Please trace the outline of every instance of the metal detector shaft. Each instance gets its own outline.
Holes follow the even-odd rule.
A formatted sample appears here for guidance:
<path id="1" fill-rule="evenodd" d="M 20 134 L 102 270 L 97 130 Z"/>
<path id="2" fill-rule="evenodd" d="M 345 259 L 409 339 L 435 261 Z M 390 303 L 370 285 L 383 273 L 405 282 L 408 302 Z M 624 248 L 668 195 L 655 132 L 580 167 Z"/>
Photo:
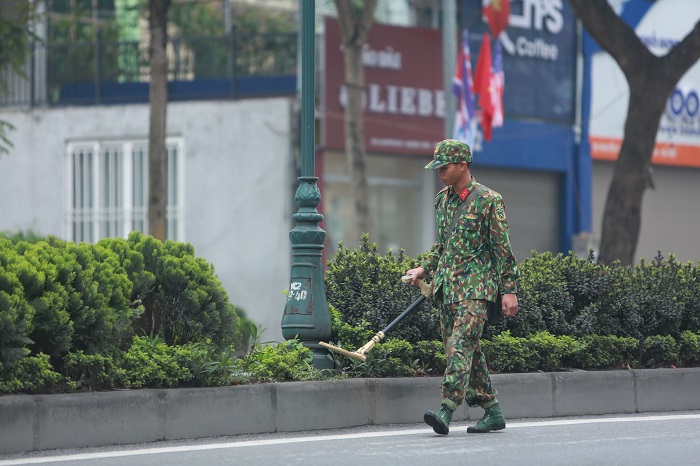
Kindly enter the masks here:
<path id="1" fill-rule="evenodd" d="M 382 332 L 385 335 L 396 325 L 421 304 L 426 300 L 426 296 L 422 295 L 415 301 L 398 316 L 383 329 Z"/>

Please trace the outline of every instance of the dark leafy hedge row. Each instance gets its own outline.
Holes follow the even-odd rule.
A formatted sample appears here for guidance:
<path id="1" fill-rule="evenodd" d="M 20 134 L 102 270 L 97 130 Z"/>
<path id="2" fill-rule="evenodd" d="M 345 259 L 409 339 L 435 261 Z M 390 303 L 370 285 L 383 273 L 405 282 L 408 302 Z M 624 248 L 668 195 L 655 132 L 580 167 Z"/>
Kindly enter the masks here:
<path id="1" fill-rule="evenodd" d="M 518 294 L 520 311 L 515 318 L 505 319 L 485 330 L 485 337 L 489 338 L 508 330 L 514 337 L 524 337 L 545 331 L 553 335 L 567 335 L 581 337 L 592 335 L 611 335 L 641 339 L 657 335 L 668 335 L 678 339 L 683 331 L 700 332 L 700 267 L 691 263 L 681 264 L 672 256 L 666 260 L 659 255 L 650 263 L 643 261 L 636 266 L 606 265 L 596 263 L 593 257 L 582 258 L 572 255 L 536 253 L 519 264 L 521 275 Z M 420 296 L 418 290 L 402 283 L 399 278 L 421 258 L 410 260 L 402 251 L 381 255 L 365 234 L 358 249 L 350 250 L 341 247 L 329 264 L 325 279 L 328 300 L 340 313 L 344 322 L 373 334 L 385 326 Z M 391 337 L 411 342 L 439 339 L 437 308 L 430 300 L 392 330 Z"/>

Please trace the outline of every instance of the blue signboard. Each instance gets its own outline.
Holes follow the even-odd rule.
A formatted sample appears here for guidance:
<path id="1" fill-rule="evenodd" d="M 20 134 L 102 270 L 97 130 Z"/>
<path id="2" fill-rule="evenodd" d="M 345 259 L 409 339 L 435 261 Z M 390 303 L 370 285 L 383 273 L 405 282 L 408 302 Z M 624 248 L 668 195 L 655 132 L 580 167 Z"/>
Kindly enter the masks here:
<path id="1" fill-rule="evenodd" d="M 575 15 L 566 1 L 511 0 L 508 26 L 499 37 L 503 50 L 503 64 L 505 77 L 504 98 L 504 112 L 506 118 L 571 124 L 575 121 L 577 40 Z M 460 4 L 461 11 L 460 18 L 461 28 L 467 28 L 470 33 L 470 48 L 472 56 L 472 65 L 475 66 L 484 34 L 489 28 L 482 18 L 480 1 L 464 0 Z"/>

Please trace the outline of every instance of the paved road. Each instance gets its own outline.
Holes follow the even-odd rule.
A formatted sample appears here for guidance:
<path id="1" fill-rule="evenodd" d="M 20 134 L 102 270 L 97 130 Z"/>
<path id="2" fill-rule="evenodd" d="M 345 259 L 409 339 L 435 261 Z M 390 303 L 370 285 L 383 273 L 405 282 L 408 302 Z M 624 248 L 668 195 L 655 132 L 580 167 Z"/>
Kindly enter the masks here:
<path id="1" fill-rule="evenodd" d="M 700 465 L 700 412 L 650 414 L 509 421 L 507 430 L 486 434 L 466 434 L 467 423 L 457 423 L 453 425 L 449 436 L 437 436 L 426 426 L 420 424 L 367 427 L 328 431 L 231 437 L 182 442 L 165 442 L 113 448 L 57 451 L 0 457 L 0 466 L 26 464 L 95 466 L 149 465 L 234 465 L 256 466 L 285 465 L 324 466 L 365 465 L 438 466 L 475 464 L 484 465 L 675 465 Z"/>

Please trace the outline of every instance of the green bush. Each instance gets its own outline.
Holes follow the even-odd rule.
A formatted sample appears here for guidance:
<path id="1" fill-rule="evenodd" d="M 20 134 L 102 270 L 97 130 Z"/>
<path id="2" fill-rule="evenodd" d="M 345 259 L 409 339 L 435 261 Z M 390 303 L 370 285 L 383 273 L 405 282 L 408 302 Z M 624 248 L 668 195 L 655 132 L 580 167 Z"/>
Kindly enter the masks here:
<path id="1" fill-rule="evenodd" d="M 379 366 L 381 369 L 376 376 L 381 377 L 406 377 L 414 374 L 417 364 L 414 354 L 413 346 L 408 341 L 392 338 L 375 346 L 371 353 L 373 363 L 380 362 Z"/>
<path id="2" fill-rule="evenodd" d="M 285 342 L 256 348 L 245 357 L 238 360 L 235 367 L 235 380 L 249 382 L 253 381 L 260 382 L 297 380 L 309 380 L 321 378 L 320 372 L 312 366 L 313 356 L 310 350 L 294 339 Z"/>
<path id="3" fill-rule="evenodd" d="M 417 265 L 418 260 L 412 262 L 401 249 L 396 256 L 390 250 L 384 257 L 378 253 L 378 245 L 369 243 L 369 237 L 366 233 L 362 238 L 358 249 L 347 249 L 340 243 L 337 252 L 328 263 L 325 278 L 327 301 L 342 314 L 343 321 L 353 327 L 369 330 L 373 334 L 383 329 L 420 296 L 418 289 L 402 283 L 400 279 L 407 270 Z M 439 326 L 438 317 L 429 299 L 415 310 L 398 325 L 391 330 L 391 337 L 411 342 L 439 339 Z"/>
<path id="4" fill-rule="evenodd" d="M 520 311 L 514 319 L 504 319 L 495 325 L 485 328 L 484 337 L 491 338 L 508 329 L 513 336 L 523 337 L 544 331 L 554 335 L 568 335 L 582 337 L 588 335 L 613 335 L 641 339 L 655 335 L 671 335 L 677 338 L 685 330 L 696 332 L 700 330 L 700 269 L 689 263 L 682 265 L 672 255 L 667 261 L 659 254 L 650 264 L 643 261 L 635 267 L 621 266 L 618 262 L 610 265 L 597 264 L 592 254 L 585 258 L 548 252 L 536 254 L 520 263 L 521 276 L 518 293 Z"/>
<path id="5" fill-rule="evenodd" d="M 568 286 L 564 272 L 563 256 L 559 255 L 555 256 L 550 253 L 534 254 L 533 257 L 519 264 L 521 277 L 518 284 L 519 312 L 513 319 L 503 319 L 495 325 L 487 327 L 484 334 L 484 338 L 493 338 L 507 329 L 514 337 L 523 337 L 543 331 L 547 331 L 553 335 L 572 334 L 573 328 L 566 318 L 574 315 L 574 299 L 568 292 Z"/>
<path id="6" fill-rule="evenodd" d="M 441 341 L 434 340 L 430 341 L 424 340 L 416 343 L 414 347 L 414 354 L 419 370 L 419 375 L 440 375 L 444 373 L 446 366 L 446 357 L 444 351 L 444 346 Z"/>
<path id="7" fill-rule="evenodd" d="M 17 247 L 32 271 L 25 274 L 22 280 L 26 297 L 34 310 L 33 316 L 31 338 L 34 344 L 30 348 L 34 354 L 43 353 L 56 357 L 64 354 L 70 350 L 73 345 L 74 328 L 70 313 L 70 292 L 60 280 L 58 267 L 44 258 L 38 251 L 49 249 L 48 254 L 54 256 L 58 253 L 45 242 L 33 243 L 18 242 Z"/>
<path id="8" fill-rule="evenodd" d="M 696 367 L 700 366 L 700 335 L 694 333 L 689 331 L 682 332 L 678 343 L 679 363 L 685 367 Z"/>
<path id="9" fill-rule="evenodd" d="M 353 351 L 368 342 L 376 333 L 368 329 L 370 323 L 364 322 L 361 323 L 362 327 L 354 327 L 348 323 L 343 321 L 341 314 L 337 311 L 333 305 L 329 303 L 328 305 L 331 318 L 331 335 L 330 340 L 334 342 L 339 342 L 343 348 Z"/>
<path id="10" fill-rule="evenodd" d="M 19 242 L 16 249 L 39 269 L 45 272 L 43 304 L 36 308 L 37 314 L 35 318 L 40 325 L 35 336 L 37 347 L 51 349 L 52 356 L 69 350 L 73 351 L 82 350 L 89 354 L 108 354 L 128 345 L 131 334 L 130 320 L 132 315 L 128 300 L 132 286 L 116 255 L 102 246 L 84 243 L 78 244 L 68 242 L 49 236 L 46 240 L 33 244 Z M 63 336 L 60 340 L 55 335 Z M 70 335 L 70 343 L 66 343 Z"/>
<path id="11" fill-rule="evenodd" d="M 524 345 L 528 348 L 528 354 L 532 354 L 533 358 L 531 362 L 531 370 L 538 370 L 550 372 L 559 370 L 575 366 L 575 362 L 578 354 L 582 351 L 582 344 L 577 340 L 570 336 L 564 335 L 556 337 L 545 331 L 534 335 L 523 341 Z"/>
<path id="12" fill-rule="evenodd" d="M 648 336 L 644 341 L 642 354 L 639 366 L 649 368 L 668 367 L 672 365 L 678 364 L 679 357 L 677 349 L 677 344 L 673 337 L 669 335 Z"/>
<path id="13" fill-rule="evenodd" d="M 27 263 L 14 251 L 11 241 L 0 238 L 0 364 L 12 364 L 31 352 L 27 348 L 33 343 L 29 336 L 33 329 L 33 322 L 34 310 L 27 301 L 22 284 L 18 275 Z"/>
<path id="14" fill-rule="evenodd" d="M 583 369 L 618 369 L 629 368 L 635 366 L 638 359 L 638 352 L 639 342 L 636 338 L 596 335 L 590 335 L 582 338 L 583 351 L 579 352 L 575 361 L 571 366 Z"/>
<path id="15" fill-rule="evenodd" d="M 177 347 L 169 346 L 160 336 L 136 336 L 131 347 L 124 355 L 122 364 L 125 371 L 124 383 L 127 387 L 136 388 L 145 388 L 173 387 L 187 384 L 194 378 L 188 367 L 181 364 L 177 357 Z"/>
<path id="16" fill-rule="evenodd" d="M 127 239 L 128 249 L 122 240 L 104 240 L 98 243 L 114 251 L 134 286 L 130 300 L 143 306 L 143 312 L 134 323 L 137 334 L 147 335 L 154 332 L 162 336 L 168 345 L 181 345 L 186 343 L 210 341 L 221 350 L 233 345 L 241 348 L 242 344 L 237 315 L 233 306 L 229 301 L 227 293 L 214 272 L 213 266 L 201 258 L 195 258 L 193 245 L 171 241 L 161 242 L 153 237 L 144 235 L 139 232 L 132 232 Z"/>
<path id="17" fill-rule="evenodd" d="M 489 340 L 483 340 L 481 343 L 482 350 L 486 356 L 489 367 L 493 372 L 529 372 L 537 369 L 535 352 L 530 346 L 526 344 L 526 339 L 511 335 L 510 331 L 506 331 Z"/>
<path id="18" fill-rule="evenodd" d="M 75 384 L 75 388 L 91 390 L 119 388 L 125 385 L 126 371 L 118 365 L 114 358 L 105 356 L 98 354 L 85 354 L 81 349 L 74 353 L 68 353 L 63 360 L 64 366 L 63 373 L 69 380 Z"/>
<path id="19" fill-rule="evenodd" d="M 0 363 L 0 393 L 32 393 L 45 391 L 52 388 L 62 380 L 60 374 L 54 371 L 49 360 L 49 356 L 44 354 L 40 354 L 33 356 L 25 357 L 11 365 Z"/>

